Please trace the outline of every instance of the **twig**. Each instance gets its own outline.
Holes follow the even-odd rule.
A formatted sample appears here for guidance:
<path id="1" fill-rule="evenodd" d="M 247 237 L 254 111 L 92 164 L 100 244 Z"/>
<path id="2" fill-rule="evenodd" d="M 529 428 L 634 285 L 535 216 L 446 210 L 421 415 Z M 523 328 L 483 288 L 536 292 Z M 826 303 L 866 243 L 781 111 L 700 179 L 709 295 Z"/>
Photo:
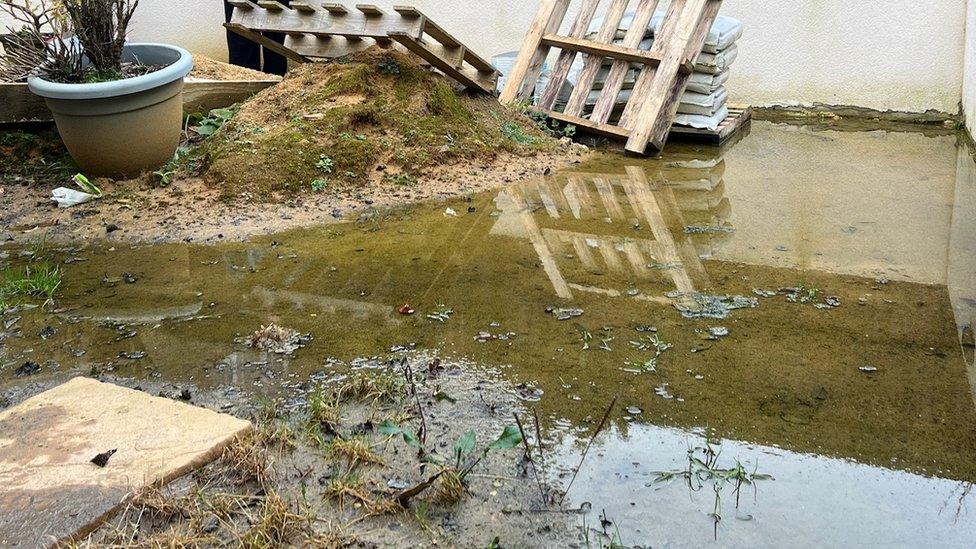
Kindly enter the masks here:
<path id="1" fill-rule="evenodd" d="M 539 471 L 531 455 L 532 454 L 525 431 L 518 413 L 512 412 L 521 435 L 524 448 L 524 458 L 528 460 L 532 465 L 533 472 L 538 486 L 543 503 L 545 506 L 547 502 L 546 492 L 539 474 Z M 542 442 L 537 439 L 537 443 Z"/>
<path id="2" fill-rule="evenodd" d="M 394 499 L 400 506 L 405 508 L 409 502 L 410 499 L 418 495 L 433 485 L 436 480 L 444 473 L 443 469 L 426 480 L 418 484 L 399 493 Z"/>
<path id="3" fill-rule="evenodd" d="M 404 357 L 403 362 L 405 368 L 404 373 L 412 394 L 415 399 L 416 405 L 421 421 L 421 428 L 418 434 L 418 437 L 422 446 L 426 445 L 427 427 L 424 411 L 419 396 L 411 367 L 408 360 Z"/>
<path id="4" fill-rule="evenodd" d="M 544 452 L 544 444 L 541 432 L 537 408 L 532 408 L 537 445 L 541 467 L 544 475 L 546 474 Z"/>
<path id="5" fill-rule="evenodd" d="M 587 444 L 582 455 L 579 463 L 574 471 L 573 475 L 570 482 L 565 491 L 564 491 L 559 503 L 561 505 L 570 491 L 591 447 L 593 442 L 605 425 L 620 395 L 616 395 L 608 407 L 596 429 Z"/>

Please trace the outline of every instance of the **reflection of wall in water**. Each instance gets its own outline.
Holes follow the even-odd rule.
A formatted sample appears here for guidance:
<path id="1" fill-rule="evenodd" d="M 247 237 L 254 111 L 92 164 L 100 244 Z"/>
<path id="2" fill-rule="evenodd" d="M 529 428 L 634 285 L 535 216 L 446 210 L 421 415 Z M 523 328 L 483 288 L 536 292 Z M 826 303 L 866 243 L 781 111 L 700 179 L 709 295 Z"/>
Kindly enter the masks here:
<path id="1" fill-rule="evenodd" d="M 957 169 L 957 180 L 955 188 L 955 198 L 950 231 L 947 274 L 947 284 L 959 332 L 964 354 L 970 367 L 971 386 L 976 397 L 976 365 L 974 365 L 974 330 L 976 330 L 976 163 L 968 147 L 962 146 L 958 148 Z"/>

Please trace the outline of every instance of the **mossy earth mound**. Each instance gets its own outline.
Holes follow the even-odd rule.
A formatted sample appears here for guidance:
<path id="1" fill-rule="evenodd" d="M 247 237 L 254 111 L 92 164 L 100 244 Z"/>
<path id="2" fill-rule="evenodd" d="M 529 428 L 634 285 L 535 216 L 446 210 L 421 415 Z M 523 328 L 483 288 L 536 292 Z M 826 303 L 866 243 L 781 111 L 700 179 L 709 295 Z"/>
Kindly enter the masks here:
<path id="1" fill-rule="evenodd" d="M 558 142 L 523 112 L 500 105 L 494 98 L 460 90 L 449 79 L 425 68 L 414 56 L 377 48 L 325 64 L 309 63 L 292 70 L 281 83 L 244 102 L 236 115 L 205 143 L 206 165 L 203 174 L 206 181 L 221 188 L 224 197 L 268 198 L 281 193 L 314 192 L 341 192 L 370 185 L 409 185 L 438 167 L 464 163 L 492 161 L 500 154 L 530 155 L 554 148 Z"/>

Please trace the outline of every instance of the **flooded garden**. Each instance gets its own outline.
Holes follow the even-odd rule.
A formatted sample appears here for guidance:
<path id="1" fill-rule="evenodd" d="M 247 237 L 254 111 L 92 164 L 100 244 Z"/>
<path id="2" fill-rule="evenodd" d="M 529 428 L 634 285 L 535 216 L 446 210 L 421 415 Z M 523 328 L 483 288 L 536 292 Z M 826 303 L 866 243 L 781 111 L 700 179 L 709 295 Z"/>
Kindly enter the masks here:
<path id="1" fill-rule="evenodd" d="M 837 545 L 966 547 L 976 536 L 971 490 L 976 477 L 976 378 L 973 331 L 976 320 L 976 162 L 961 134 L 935 127 L 877 127 L 755 121 L 748 135 L 723 148 L 673 143 L 659 158 L 635 158 L 600 149 L 567 166 L 463 193 L 345 210 L 282 232 L 154 243 L 115 230 L 79 238 L 50 223 L 9 223 L 0 257 L 8 284 L 0 324 L 0 387 L 4 407 L 77 375 L 93 376 L 247 418 L 260 418 L 256 442 L 278 465 L 244 475 L 253 454 L 219 462 L 156 498 L 133 506 L 94 533 L 94 542 L 119 543 L 138 534 L 175 543 L 240 528 L 252 533 L 271 510 L 220 514 L 185 494 L 238 490 L 269 474 L 285 507 L 278 518 L 322 545 L 409 543 L 477 547 L 540 546 L 795 546 L 799 538 Z M 139 204 L 123 197 L 81 207 L 68 223 L 139 214 Z M 36 286 L 19 292 L 13 284 L 21 274 Z"/>

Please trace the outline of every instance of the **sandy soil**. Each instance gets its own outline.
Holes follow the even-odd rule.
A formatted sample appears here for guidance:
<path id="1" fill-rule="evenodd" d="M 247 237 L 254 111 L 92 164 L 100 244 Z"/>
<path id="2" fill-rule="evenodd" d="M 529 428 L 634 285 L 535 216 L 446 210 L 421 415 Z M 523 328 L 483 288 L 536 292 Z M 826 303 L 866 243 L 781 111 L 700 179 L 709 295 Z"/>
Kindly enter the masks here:
<path id="1" fill-rule="evenodd" d="M 194 67 L 188 78 L 206 80 L 218 80 L 222 81 L 233 80 L 281 80 L 279 76 L 273 75 L 250 69 L 233 65 L 215 60 L 202 54 L 193 54 Z"/>
<path id="2" fill-rule="evenodd" d="M 243 199 L 230 203 L 219 199 L 219 191 L 197 179 L 184 180 L 166 188 L 131 182 L 112 184 L 103 189 L 107 195 L 102 200 L 61 210 L 49 199 L 54 185 L 17 186 L 9 185 L 0 188 L 0 242 L 31 243 L 43 238 L 52 242 L 104 239 L 110 241 L 141 243 L 184 241 L 213 243 L 223 240 L 244 240 L 251 236 L 367 215 L 370 210 L 430 199 L 453 197 L 495 188 L 544 174 L 580 161 L 588 155 L 587 148 L 566 141 L 553 152 L 543 152 L 531 157 L 501 156 L 491 163 L 438 168 L 411 187 L 369 187 L 348 195 L 306 194 L 280 203 L 250 202 Z"/>

